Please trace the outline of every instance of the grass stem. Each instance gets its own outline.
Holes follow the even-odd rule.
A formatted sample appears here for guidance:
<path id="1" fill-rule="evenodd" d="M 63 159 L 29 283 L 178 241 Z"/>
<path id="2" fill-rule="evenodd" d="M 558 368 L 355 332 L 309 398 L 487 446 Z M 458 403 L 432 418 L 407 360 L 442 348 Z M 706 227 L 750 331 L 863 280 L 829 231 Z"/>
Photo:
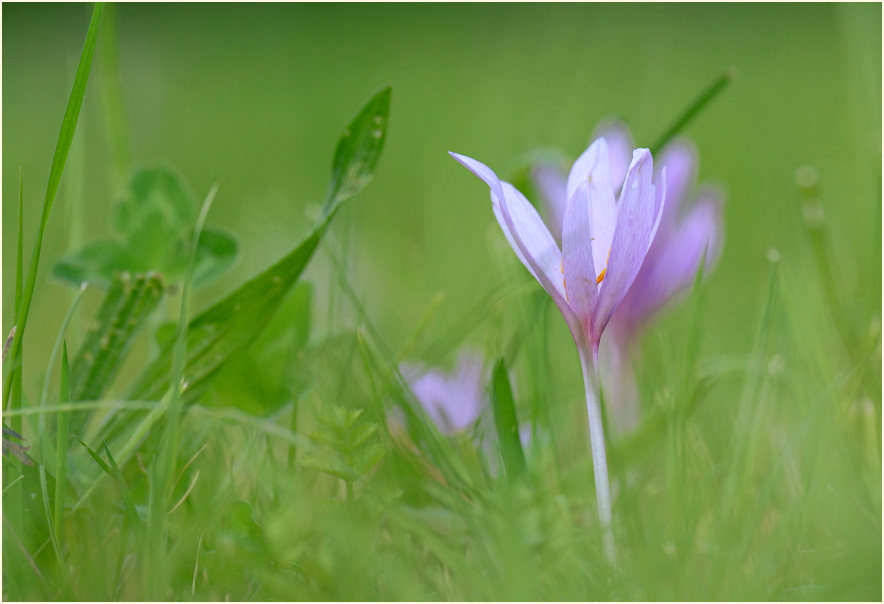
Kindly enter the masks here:
<path id="1" fill-rule="evenodd" d="M 650 149 L 652 156 L 656 156 L 658 152 L 705 108 L 714 98 L 718 96 L 737 75 L 736 67 L 730 67 L 720 74 L 712 84 L 700 94 L 686 110 L 679 116 Z"/>

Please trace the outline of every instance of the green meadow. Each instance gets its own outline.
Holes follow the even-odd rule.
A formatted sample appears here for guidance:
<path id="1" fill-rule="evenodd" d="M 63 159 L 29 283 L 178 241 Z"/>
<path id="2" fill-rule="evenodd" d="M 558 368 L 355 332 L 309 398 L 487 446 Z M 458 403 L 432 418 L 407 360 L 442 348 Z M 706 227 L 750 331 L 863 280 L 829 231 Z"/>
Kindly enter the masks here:
<path id="1" fill-rule="evenodd" d="M 881 273 L 881 5 L 862 4 L 6 4 L 2 8 L 2 310 L 4 407 L 2 598 L 9 600 L 881 600 Z M 601 383 L 616 562 L 603 549 L 582 373 L 571 334 L 556 305 L 514 255 L 493 214 L 487 187 L 449 157 L 449 150 L 483 161 L 540 207 L 529 169 L 537 157 L 562 157 L 567 167 L 586 149 L 598 124 L 621 119 L 641 149 L 686 136 L 698 150 L 697 182 L 713 186 L 723 199 L 721 256 L 644 326 L 629 351 L 639 414 L 633 427 L 617 430 L 611 417 L 616 377 L 602 366 Z M 462 430 L 445 430 L 416 385 L 415 371 L 453 376 L 465 351 L 480 359 L 479 416 Z"/>

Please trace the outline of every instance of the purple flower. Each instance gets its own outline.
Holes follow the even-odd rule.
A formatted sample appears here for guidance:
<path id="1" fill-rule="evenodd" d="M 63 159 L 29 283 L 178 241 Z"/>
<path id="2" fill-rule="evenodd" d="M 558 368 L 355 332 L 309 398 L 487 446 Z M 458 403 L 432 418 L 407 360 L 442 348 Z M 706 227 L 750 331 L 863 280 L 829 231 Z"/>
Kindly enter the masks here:
<path id="1" fill-rule="evenodd" d="M 451 435 L 471 427 L 478 419 L 481 413 L 489 404 L 485 391 L 487 380 L 486 372 L 481 356 L 465 351 L 460 353 L 454 370 L 450 374 L 437 369 L 427 369 L 419 365 L 404 363 L 400 366 L 402 373 L 423 408 L 442 433 Z"/>
<path id="2" fill-rule="evenodd" d="M 661 175 L 662 189 L 653 183 L 653 162 L 648 149 L 636 149 L 633 153 L 617 201 L 614 174 L 621 166 L 611 162 L 608 145 L 604 138 L 599 138 L 574 162 L 565 184 L 565 206 L 562 222 L 561 249 L 531 203 L 511 184 L 501 181 L 491 169 L 476 160 L 455 153 L 450 154 L 490 187 L 494 214 L 516 255 L 552 298 L 568 325 L 577 347 L 584 375 L 596 489 L 600 519 L 605 531 L 605 546 L 610 559 L 614 557 L 610 496 L 599 403 L 598 353 L 601 336 L 611 317 L 631 286 L 651 245 L 662 214 L 666 184 L 665 170 Z"/>
<path id="3" fill-rule="evenodd" d="M 711 188 L 702 188 L 691 206 L 685 208 L 696 178 L 697 153 L 692 144 L 682 138 L 664 148 L 657 164 L 655 180 L 659 180 L 663 170 L 667 173 L 665 192 L 666 202 L 654 240 L 632 285 L 611 319 L 617 331 L 633 336 L 668 301 L 691 286 L 704 253 L 706 254 L 705 271 L 711 270 L 720 256 L 723 237 L 721 216 L 722 196 Z M 539 163 L 532 168 L 532 176 L 548 218 L 549 230 L 560 239 L 567 199 L 567 180 L 560 167 L 550 163 Z M 593 139 L 604 138 L 608 146 L 611 177 L 615 190 L 620 187 L 625 177 L 632 147 L 632 138 L 627 128 L 619 122 L 609 122 L 596 129 Z M 661 188 L 657 195 L 665 194 Z"/>
<path id="4" fill-rule="evenodd" d="M 622 431 L 634 428 L 638 418 L 638 399 L 629 357 L 629 347 L 650 319 L 668 302 L 690 287 L 705 253 L 704 273 L 711 270 L 720 256 L 723 237 L 721 213 L 722 195 L 708 187 L 700 190 L 693 204 L 688 207 L 687 201 L 693 192 L 696 177 L 697 151 L 687 140 L 677 140 L 664 149 L 657 163 L 657 180 L 665 168 L 667 176 L 665 190 L 657 193 L 665 196 L 666 202 L 654 240 L 634 281 L 611 319 L 610 333 L 602 347 L 602 367 L 606 376 L 611 376 L 606 382 L 607 399 L 611 402 L 615 425 Z M 537 163 L 532 170 L 532 175 L 553 232 L 560 232 L 566 204 L 566 177 L 559 166 L 549 163 Z M 612 179 L 616 190 L 624 178 L 633 140 L 624 125 L 615 122 L 601 125 L 592 138 L 604 138 L 608 144 Z"/>
<path id="5" fill-rule="evenodd" d="M 653 239 L 661 216 L 663 196 L 652 181 L 653 165 L 650 153 L 645 149 L 635 149 L 619 200 L 616 202 L 607 142 L 598 138 L 574 163 L 566 183 L 566 196 L 569 200 L 563 218 L 561 251 L 549 230 L 528 200 L 511 184 L 501 181 L 489 167 L 468 157 L 452 153 L 453 157 L 489 185 L 494 213 L 517 256 L 551 296 L 568 323 L 579 349 L 597 350 L 601 336 L 614 311 L 623 299 L 636 276 Z"/>

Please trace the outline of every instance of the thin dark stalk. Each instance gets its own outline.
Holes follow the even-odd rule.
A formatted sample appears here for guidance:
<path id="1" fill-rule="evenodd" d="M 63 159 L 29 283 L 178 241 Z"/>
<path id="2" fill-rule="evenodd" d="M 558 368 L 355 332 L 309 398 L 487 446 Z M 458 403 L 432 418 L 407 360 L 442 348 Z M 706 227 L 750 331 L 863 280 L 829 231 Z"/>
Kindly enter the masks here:
<path id="1" fill-rule="evenodd" d="M 703 91 L 685 111 L 679 116 L 650 149 L 652 156 L 656 156 L 659 151 L 706 107 L 715 97 L 719 95 L 736 76 L 737 72 L 736 68 L 730 67 L 723 72 L 707 89 Z"/>

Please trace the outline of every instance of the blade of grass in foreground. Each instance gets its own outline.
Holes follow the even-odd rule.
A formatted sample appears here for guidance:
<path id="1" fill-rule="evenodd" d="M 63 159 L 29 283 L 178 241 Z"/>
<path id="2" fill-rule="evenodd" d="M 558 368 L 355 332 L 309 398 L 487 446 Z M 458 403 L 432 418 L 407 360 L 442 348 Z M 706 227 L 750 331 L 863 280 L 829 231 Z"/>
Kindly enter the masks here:
<path id="1" fill-rule="evenodd" d="M 46 426 L 46 413 L 41 413 L 38 417 L 38 437 L 40 438 L 43 452 L 38 469 L 41 493 L 47 526 L 59 567 L 61 575 L 66 578 L 67 572 L 58 537 L 59 494 L 64 492 L 65 482 L 60 482 L 58 472 L 55 476 L 55 507 L 51 506 L 46 475 L 46 466 L 52 457 L 50 443 Z M 69 393 L 69 386 L 66 347 L 64 335 L 85 290 L 85 283 L 77 293 L 64 319 L 52 350 L 46 372 L 39 405 L 42 410 L 45 406 L 48 398 L 49 381 L 59 350 L 63 350 L 63 361 L 59 389 L 60 402 L 67 400 Z M 63 432 L 67 433 L 67 420 L 59 416 L 59 443 Z M 67 454 L 67 439 L 65 434 L 63 450 L 56 450 L 56 468 L 59 464 L 59 456 Z M 66 422 L 63 429 L 61 425 L 62 421 Z M 56 515 L 51 514 L 51 509 Z"/>
<path id="2" fill-rule="evenodd" d="M 102 3 L 96 3 L 93 12 L 71 92 L 62 123 L 51 165 L 48 183 L 41 214 L 40 224 L 20 303 L 17 307 L 16 314 L 17 330 L 11 353 L 11 366 L 4 383 L 4 398 L 3 409 L 7 407 L 9 401 L 13 376 L 19 372 L 21 347 L 34 290 L 45 228 L 58 190 L 82 105 L 91 68 L 101 18 L 104 7 Z"/>
<path id="3" fill-rule="evenodd" d="M 15 285 L 14 307 L 16 314 L 20 307 L 22 296 L 23 274 L 23 179 L 21 167 L 19 169 L 19 206 L 16 262 Z M 19 321 L 17 313 L 15 317 L 15 322 Z"/>
<path id="4" fill-rule="evenodd" d="M 502 356 L 495 363 L 492 374 L 492 394 L 491 398 L 495 425 L 501 454 L 507 474 L 511 478 L 521 474 L 525 468 L 525 460 L 519 436 L 519 429 L 511 387 L 509 381 L 505 360 Z"/>
<path id="5" fill-rule="evenodd" d="M 202 206 L 195 225 L 191 251 L 183 281 L 179 318 L 173 351 L 170 400 L 158 462 L 152 464 L 148 473 L 150 486 L 147 535 L 150 543 L 146 552 L 145 575 L 145 584 L 150 586 L 154 597 L 159 599 L 165 596 L 168 582 L 166 560 L 167 521 L 168 500 L 171 493 L 170 478 L 174 473 L 174 466 L 177 455 L 180 428 L 182 379 L 187 345 L 188 307 L 200 235 L 217 190 L 217 183 L 210 190 Z"/>
<path id="6" fill-rule="evenodd" d="M 19 168 L 19 207 L 16 260 L 15 287 L 14 305 L 15 311 L 14 322 L 10 339 L 5 343 L 3 354 L 4 368 L 7 368 L 6 360 L 10 344 L 16 340 L 15 335 L 19 318 L 18 317 L 22 296 L 23 278 L 23 180 L 21 168 Z M 19 400 L 20 394 L 20 380 L 15 378 L 12 381 L 9 394 L 4 389 L 4 411 L 7 405 L 8 397 L 12 393 L 13 407 L 22 408 Z M 9 422 L 13 430 L 21 432 L 21 419 L 13 419 Z M 14 355 L 10 360 L 11 369 L 9 369 L 9 375 L 16 375 L 20 377 L 20 373 L 13 371 L 17 363 Z M 21 345 L 19 345 L 19 355 L 21 351 Z"/>
<path id="7" fill-rule="evenodd" d="M 60 534 L 61 522 L 63 517 L 65 488 L 67 483 L 67 460 L 70 416 L 70 412 L 58 411 L 57 416 L 56 467 L 55 476 L 56 484 L 53 521 L 56 535 Z M 70 371 L 66 343 L 63 345 L 61 374 L 59 390 L 59 402 L 62 403 L 70 399 L 70 390 L 69 377 Z"/>

